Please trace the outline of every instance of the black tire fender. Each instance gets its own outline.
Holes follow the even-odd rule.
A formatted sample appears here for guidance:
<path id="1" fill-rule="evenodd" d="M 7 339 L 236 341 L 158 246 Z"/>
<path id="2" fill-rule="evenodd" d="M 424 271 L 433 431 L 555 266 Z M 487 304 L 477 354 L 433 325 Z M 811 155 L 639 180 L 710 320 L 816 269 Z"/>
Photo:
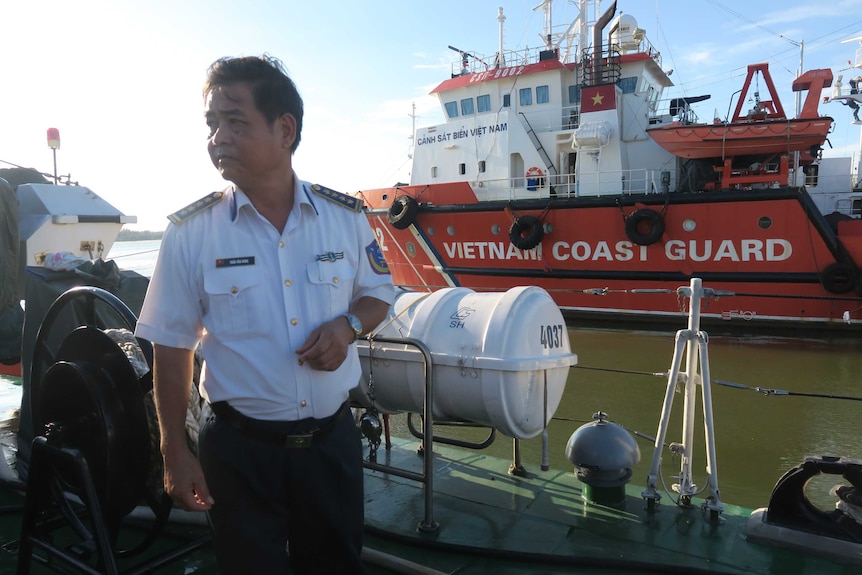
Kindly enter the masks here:
<path id="1" fill-rule="evenodd" d="M 635 211 L 625 219 L 625 229 L 627 237 L 635 244 L 647 246 L 655 243 L 663 236 L 665 229 L 665 222 L 661 213 L 648 208 L 644 208 Z"/>
<path id="2" fill-rule="evenodd" d="M 419 211 L 419 205 L 414 197 L 403 195 L 397 197 L 393 202 L 388 211 L 387 220 L 390 225 L 397 229 L 402 230 L 407 228 L 414 223 Z"/>
<path id="3" fill-rule="evenodd" d="M 509 237 L 512 244 L 516 247 L 523 250 L 529 250 L 534 248 L 540 244 L 544 235 L 544 231 L 542 223 L 537 217 L 525 215 L 516 218 L 509 230 Z"/>
<path id="4" fill-rule="evenodd" d="M 842 294 L 850 292 L 856 287 L 858 278 L 858 269 L 848 263 L 840 262 L 834 262 L 826 267 L 821 273 L 821 282 L 824 288 L 829 292 L 835 294 Z"/>

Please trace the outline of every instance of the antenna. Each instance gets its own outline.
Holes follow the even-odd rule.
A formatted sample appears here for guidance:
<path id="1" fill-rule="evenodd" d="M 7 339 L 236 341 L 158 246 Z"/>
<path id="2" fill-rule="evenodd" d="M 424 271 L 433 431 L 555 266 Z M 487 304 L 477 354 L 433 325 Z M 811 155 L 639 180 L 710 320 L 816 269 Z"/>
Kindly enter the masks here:
<path id="1" fill-rule="evenodd" d="M 473 54 L 465 51 L 460 50 L 460 49 L 450 45 L 448 45 L 448 48 L 459 53 L 461 56 L 461 62 L 462 68 L 461 73 L 463 75 L 468 73 L 468 58 L 472 58 L 477 61 L 484 65 L 486 72 L 489 67 L 485 61 Z"/>

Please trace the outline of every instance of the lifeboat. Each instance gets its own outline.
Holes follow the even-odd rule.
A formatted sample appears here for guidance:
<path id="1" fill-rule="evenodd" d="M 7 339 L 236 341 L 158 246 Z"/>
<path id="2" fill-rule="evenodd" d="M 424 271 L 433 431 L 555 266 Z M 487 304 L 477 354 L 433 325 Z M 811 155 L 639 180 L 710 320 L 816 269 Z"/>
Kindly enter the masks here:
<path id="1" fill-rule="evenodd" d="M 818 69 L 809 71 L 794 82 L 793 92 L 808 90 L 807 98 L 798 118 L 787 118 L 776 91 L 766 63 L 749 65 L 747 76 L 732 119 L 728 123 L 717 119 L 712 124 L 692 122 L 688 99 L 681 99 L 674 108 L 680 118 L 668 124 L 654 126 L 647 129 L 649 136 L 665 150 L 679 157 L 690 159 L 697 159 L 763 156 L 801 152 L 800 161 L 809 164 L 827 137 L 833 121 L 831 117 L 819 115 L 817 109 L 820 90 L 830 85 L 832 81 L 831 69 Z M 742 107 L 753 80 L 759 73 L 762 77 L 770 94 L 770 100 L 761 100 L 757 90 L 754 95 L 755 105 L 749 112 L 743 114 Z"/>

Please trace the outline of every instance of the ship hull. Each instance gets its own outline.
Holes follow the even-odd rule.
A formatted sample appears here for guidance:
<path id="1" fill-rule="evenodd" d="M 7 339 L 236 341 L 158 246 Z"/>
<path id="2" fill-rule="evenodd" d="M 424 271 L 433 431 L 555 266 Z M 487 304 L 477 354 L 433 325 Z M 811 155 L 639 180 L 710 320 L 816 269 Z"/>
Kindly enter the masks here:
<path id="1" fill-rule="evenodd" d="M 842 242 L 803 189 L 740 190 L 652 195 L 486 202 L 477 202 L 468 184 L 456 183 L 363 192 L 369 220 L 387 259 L 396 284 L 413 289 L 463 286 L 478 290 L 498 290 L 520 285 L 536 285 L 546 289 L 569 317 L 679 323 L 680 303 L 672 294 L 692 277 L 698 277 L 718 292 L 703 311 L 706 324 L 719 323 L 731 329 L 774 328 L 849 329 L 862 323 L 855 283 L 834 270 L 855 270 L 853 235 Z M 658 212 L 664 223 L 664 233 L 651 245 L 637 245 L 627 234 L 625 218 L 640 209 Z M 542 222 L 543 237 L 535 249 L 523 250 L 513 246 L 508 233 L 515 217 L 533 216 Z M 388 206 L 396 195 L 420 194 L 420 209 L 412 225 L 401 230 L 389 224 Z M 859 221 L 841 222 L 855 226 Z"/>

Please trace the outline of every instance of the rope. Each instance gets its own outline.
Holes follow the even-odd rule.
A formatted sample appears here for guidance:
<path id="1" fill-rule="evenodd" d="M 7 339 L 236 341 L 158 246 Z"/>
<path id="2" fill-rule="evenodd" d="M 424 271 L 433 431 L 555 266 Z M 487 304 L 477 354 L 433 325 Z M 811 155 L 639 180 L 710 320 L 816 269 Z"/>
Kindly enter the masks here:
<path id="1" fill-rule="evenodd" d="M 715 383 L 733 388 L 755 391 L 767 396 L 798 396 L 831 399 L 847 400 L 854 401 L 862 401 L 862 397 L 827 394 L 796 392 L 778 389 L 764 388 L 759 386 L 753 387 L 738 383 L 722 380 L 714 380 Z"/>
<path id="2" fill-rule="evenodd" d="M 794 396 L 855 401 L 862 401 L 862 397 L 830 394 L 799 392 L 755 386 L 754 387 L 739 383 L 715 379 L 713 382 L 717 384 L 737 389 L 742 389 L 755 391 L 767 396 Z M 597 367 L 580 365 L 576 365 L 572 368 L 628 374 L 631 375 L 640 375 L 660 377 L 668 377 L 668 372 L 650 372 Z"/>
<path id="3" fill-rule="evenodd" d="M 118 256 L 112 257 L 113 260 L 120 259 L 125 257 L 129 257 L 142 255 L 155 252 L 158 252 L 160 248 L 154 248 L 156 249 L 147 250 L 139 252 L 124 254 Z"/>

